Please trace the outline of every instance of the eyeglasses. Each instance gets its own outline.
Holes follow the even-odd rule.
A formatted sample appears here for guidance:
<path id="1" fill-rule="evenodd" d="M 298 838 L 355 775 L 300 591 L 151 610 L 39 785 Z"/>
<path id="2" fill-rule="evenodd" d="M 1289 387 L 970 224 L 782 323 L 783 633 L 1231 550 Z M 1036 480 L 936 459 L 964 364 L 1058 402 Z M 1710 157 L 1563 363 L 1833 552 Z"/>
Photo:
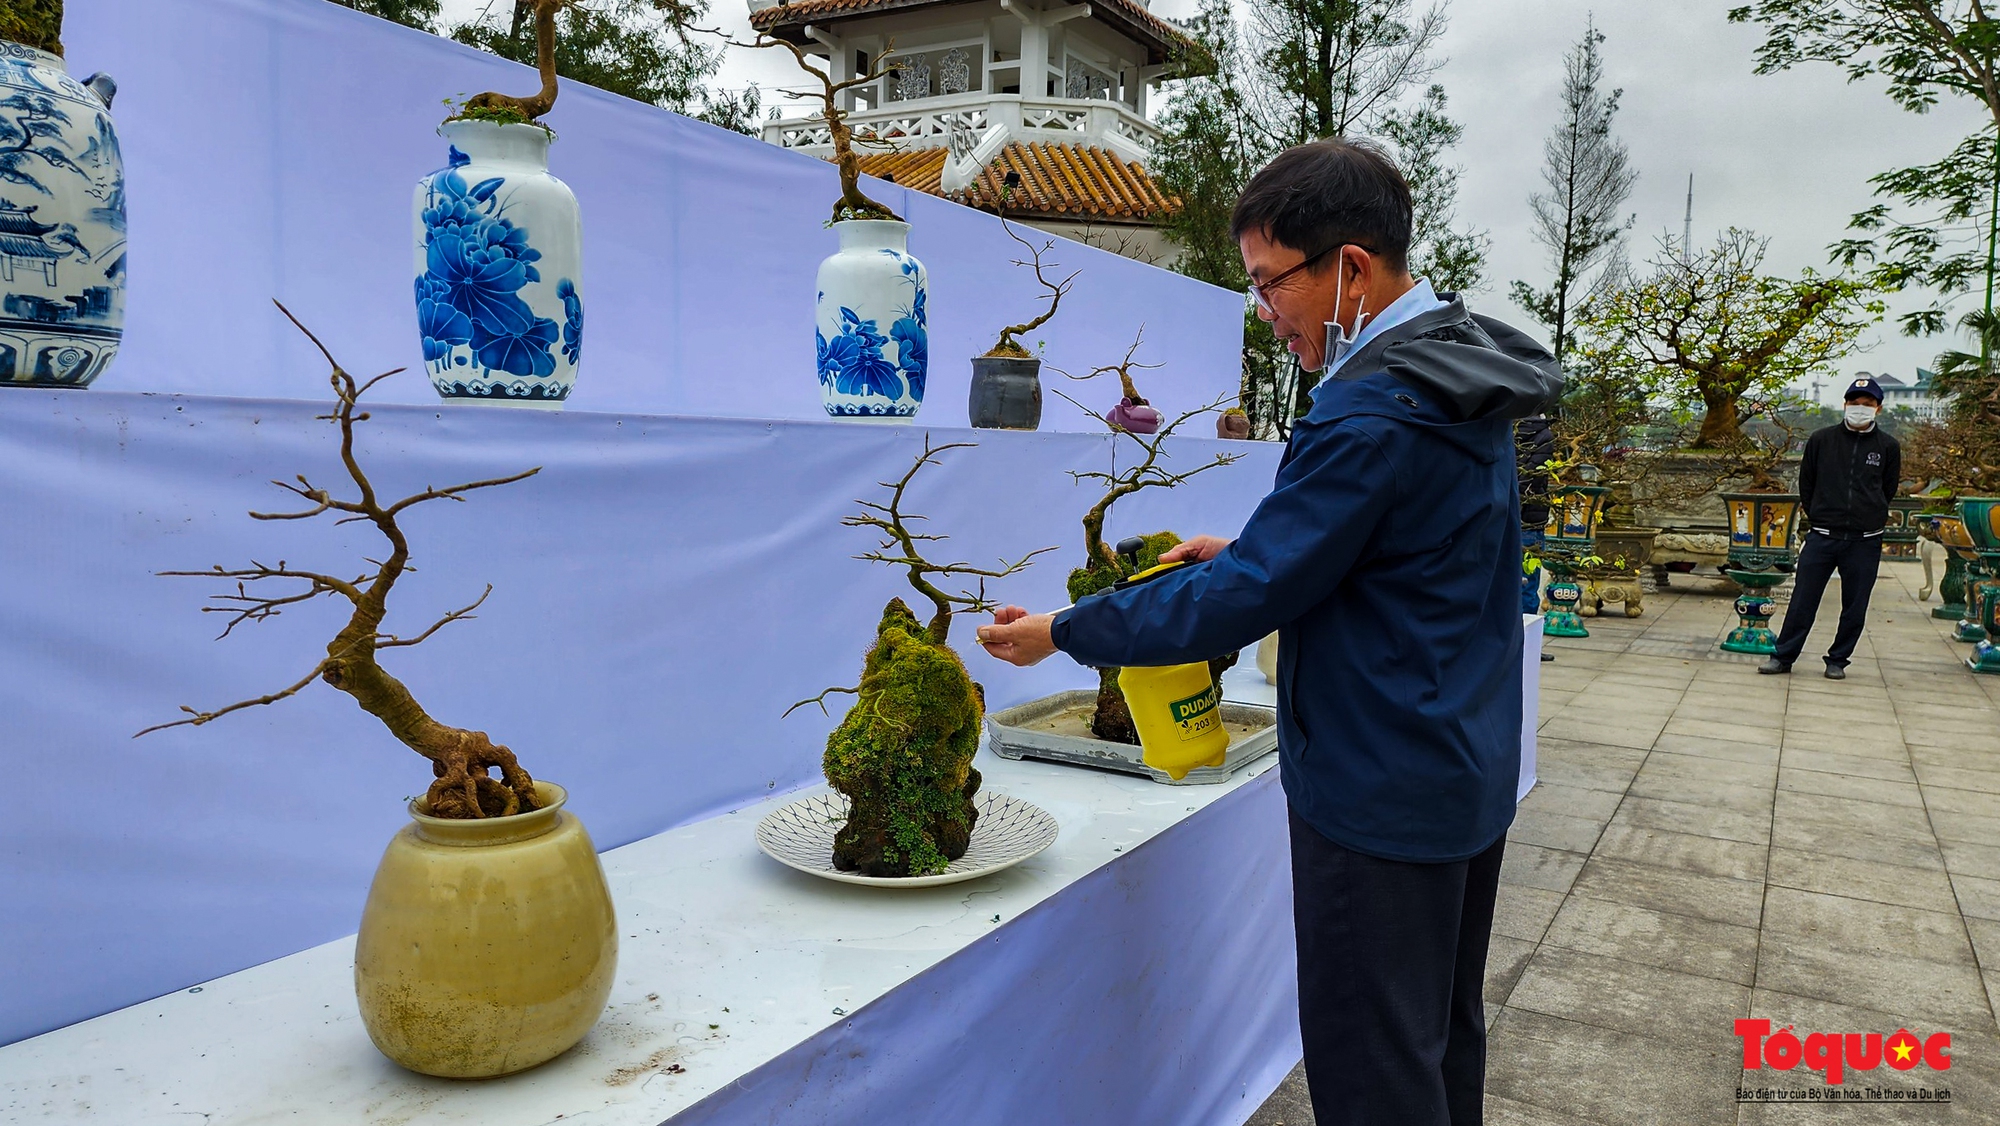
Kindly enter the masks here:
<path id="1" fill-rule="evenodd" d="M 1373 248 L 1360 243 L 1342 242 L 1328 247 L 1306 258 L 1294 266 L 1282 271 L 1274 277 L 1261 283 L 1249 283 L 1248 288 L 1249 294 L 1259 307 L 1268 312 L 1274 312 L 1266 296 L 1268 291 L 1275 288 L 1294 275 L 1310 267 L 1327 255 L 1340 250 L 1347 246 L 1355 246 L 1370 254 L 1379 254 Z"/>

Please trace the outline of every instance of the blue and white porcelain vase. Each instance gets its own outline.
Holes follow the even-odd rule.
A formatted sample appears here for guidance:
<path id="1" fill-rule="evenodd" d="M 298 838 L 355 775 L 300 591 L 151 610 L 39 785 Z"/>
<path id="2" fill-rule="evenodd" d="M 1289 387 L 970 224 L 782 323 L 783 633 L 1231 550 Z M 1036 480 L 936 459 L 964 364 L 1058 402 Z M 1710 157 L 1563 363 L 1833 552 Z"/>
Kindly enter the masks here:
<path id="1" fill-rule="evenodd" d="M 550 131 L 536 125 L 461 120 L 446 122 L 438 131 L 449 143 L 449 164 L 419 181 L 415 195 L 415 295 L 426 370 L 439 394 L 447 401 L 560 409 L 575 384 L 583 326 L 580 211 L 572 191 L 546 170 Z"/>
<path id="2" fill-rule="evenodd" d="M 907 252 L 908 223 L 890 220 L 847 220 L 832 224 L 842 243 L 838 252 L 821 262 L 817 277 L 816 339 L 818 376 L 825 410 L 833 417 L 901 421 L 915 415 L 922 403 L 927 375 L 927 278 L 923 264 Z"/>
<path id="3" fill-rule="evenodd" d="M 0 40 L 0 385 L 82 387 L 94 380 L 114 358 L 122 338 L 126 281 L 126 208 L 122 157 L 109 109 L 117 88 L 107 75 L 92 75 L 85 84 L 69 77 L 63 57 Z"/>

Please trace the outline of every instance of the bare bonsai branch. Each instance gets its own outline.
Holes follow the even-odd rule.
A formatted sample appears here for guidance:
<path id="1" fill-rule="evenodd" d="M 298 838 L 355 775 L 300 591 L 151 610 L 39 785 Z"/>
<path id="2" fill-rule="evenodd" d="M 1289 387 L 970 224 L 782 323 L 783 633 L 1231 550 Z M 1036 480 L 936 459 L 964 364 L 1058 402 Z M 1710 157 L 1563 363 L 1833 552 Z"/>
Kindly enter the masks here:
<path id="1" fill-rule="evenodd" d="M 859 694 L 859 687 L 830 687 L 817 696 L 794 703 L 782 714 L 781 719 L 787 717 L 794 711 L 801 707 L 811 704 L 819 706 L 824 714 L 831 715 L 826 709 L 824 701 L 827 696 L 835 693 L 850 694 Z"/>
<path id="2" fill-rule="evenodd" d="M 1131 374 L 1133 370 L 1153 370 L 1165 366 L 1160 363 L 1145 364 L 1136 362 L 1134 358 L 1143 341 L 1144 326 L 1142 324 L 1121 363 L 1099 366 L 1083 376 L 1075 376 L 1059 368 L 1053 369 L 1073 381 L 1086 381 L 1107 373 L 1116 372 L 1120 379 L 1122 396 L 1135 406 L 1148 405 L 1146 399 L 1139 395 Z M 1207 413 L 1218 408 L 1221 399 L 1217 404 L 1202 408 L 1196 414 Z M 1124 430 L 1113 423 L 1114 430 Z"/>
<path id="3" fill-rule="evenodd" d="M 521 123 L 533 123 L 552 109 L 558 94 L 558 80 L 555 60 L 556 16 L 559 11 L 572 5 L 576 0 L 534 0 L 534 22 L 537 45 L 537 67 L 542 83 L 540 91 L 532 97 L 522 98 L 490 91 L 478 94 L 466 102 L 460 116 L 510 123 L 517 115 Z"/>
<path id="4" fill-rule="evenodd" d="M 1035 557 L 1057 548 L 1042 548 L 1014 561 L 1000 560 L 997 568 L 977 568 L 965 562 L 938 564 L 925 559 L 918 547 L 921 542 L 939 542 L 948 537 L 914 533 L 908 525 L 925 517 L 901 512 L 901 503 L 909 484 L 923 467 L 939 463 L 938 455 L 949 450 L 974 447 L 977 443 L 954 443 L 934 447 L 927 432 L 922 451 L 899 481 L 879 483 L 891 491 L 887 505 L 857 500 L 866 512 L 843 519 L 843 526 L 872 528 L 883 533 L 883 540 L 876 550 L 857 555 L 857 559 L 906 567 L 910 585 L 932 603 L 937 611 L 926 628 L 933 642 L 942 645 L 947 641 L 951 616 L 957 608 L 978 613 L 995 607 L 985 596 L 984 580 L 1008 577 L 1026 568 Z M 951 595 L 928 580 L 930 576 L 962 576 L 978 578 L 977 589 Z"/>
<path id="5" fill-rule="evenodd" d="M 263 621 L 288 606 L 328 593 L 339 593 L 355 606 L 348 622 L 326 646 L 326 656 L 306 678 L 282 691 L 206 712 L 183 706 L 190 718 L 146 729 L 138 734 L 184 725 L 198 726 L 231 712 L 288 698 L 317 677 L 352 696 L 363 709 L 379 718 L 398 740 L 431 760 L 435 777 L 427 796 L 432 816 L 467 818 L 502 816 L 539 807 L 534 782 L 507 747 L 492 742 L 484 733 L 444 725 L 428 715 L 401 682 L 382 669 L 375 658 L 379 649 L 417 645 L 450 623 L 470 617 L 492 588 L 469 606 L 449 613 L 408 640 L 382 631 L 389 593 L 409 567 L 410 548 L 396 516 L 411 505 L 434 499 L 460 500 L 466 491 L 517 481 L 540 472 L 538 468 L 501 478 L 425 490 L 385 507 L 355 453 L 355 426 L 370 416 L 357 408 L 361 391 L 384 377 L 359 384 L 331 356 L 324 344 L 280 304 L 278 309 L 303 331 L 329 362 L 336 405 L 327 419 L 339 427 L 341 459 L 358 494 L 354 499 L 336 498 L 299 475 L 297 487 L 280 481 L 279 486 L 314 503 L 309 512 L 260 515 L 264 519 L 302 519 L 333 510 L 373 524 L 392 548 L 373 570 L 353 580 L 291 568 L 283 561 L 275 568 L 253 562 L 249 568 L 162 573 L 236 579 L 236 593 L 219 595 L 208 611 L 233 614 L 223 636 L 243 621 Z M 269 597 L 250 594 L 247 584 L 274 579 L 305 582 L 306 590 Z"/>
<path id="6" fill-rule="evenodd" d="M 886 206 L 863 193 L 859 185 L 860 169 L 854 147 L 858 140 L 846 121 L 847 112 L 840 108 L 838 96 L 848 90 L 874 83 L 900 67 L 894 60 L 894 40 L 889 40 L 865 74 L 837 82 L 833 81 L 828 71 L 812 64 L 804 48 L 789 41 L 760 33 L 754 42 L 729 41 L 730 45 L 747 49 L 782 47 L 791 52 L 801 69 L 819 81 L 822 88 L 818 95 L 822 103 L 822 116 L 827 124 L 841 184 L 841 196 L 833 208 L 832 221 L 879 219 L 901 221 L 901 217 Z M 816 95 L 781 91 L 789 96 L 806 100 Z"/>
<path id="7" fill-rule="evenodd" d="M 1024 323 L 1002 328 L 996 345 L 985 355 L 1030 358 L 1030 353 L 1015 339 L 1039 328 L 1054 316 L 1063 297 L 1067 295 L 1081 271 L 1074 271 L 1060 281 L 1052 281 L 1044 271 L 1058 267 L 1058 263 L 1044 261 L 1044 255 L 1055 247 L 1054 239 L 1044 241 L 1039 248 L 1022 237 L 1002 215 L 1003 230 L 1030 252 L 1031 260 L 1014 260 L 1012 265 L 1032 267 L 1037 282 L 1045 290 L 1049 305 L 1040 315 Z"/>

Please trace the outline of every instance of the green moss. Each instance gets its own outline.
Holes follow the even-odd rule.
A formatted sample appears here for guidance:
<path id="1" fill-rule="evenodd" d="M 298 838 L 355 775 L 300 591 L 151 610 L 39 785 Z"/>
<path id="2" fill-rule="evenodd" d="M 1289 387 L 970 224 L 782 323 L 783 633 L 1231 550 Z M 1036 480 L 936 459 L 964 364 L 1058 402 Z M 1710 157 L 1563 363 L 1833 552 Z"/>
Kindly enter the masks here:
<path id="1" fill-rule="evenodd" d="M 1181 542 L 1180 537 L 1169 530 L 1141 537 L 1145 545 L 1137 554 L 1137 568 L 1129 568 L 1121 556 L 1114 565 L 1099 558 L 1093 560 L 1090 566 L 1073 570 L 1068 579 L 1068 594 L 1073 602 L 1108 588 L 1137 573 L 1158 565 L 1160 556 L 1169 549 Z"/>
<path id="2" fill-rule="evenodd" d="M 901 877 L 936 873 L 964 854 L 977 814 L 970 799 L 980 785 L 979 773 L 971 768 L 984 711 L 980 693 L 956 652 L 934 641 L 901 599 L 889 601 L 866 661 L 856 703 L 829 737 L 822 764 L 829 783 L 851 800 L 848 823 L 835 835 L 835 866 L 867 875 Z"/>
<path id="3" fill-rule="evenodd" d="M 1033 354 L 1023 346 L 1009 339 L 1003 339 L 982 356 L 986 357 L 999 357 L 1004 358 L 1027 359 L 1033 358 Z"/>
<path id="4" fill-rule="evenodd" d="M 525 124 L 540 128 L 554 136 L 553 130 L 541 122 L 534 120 L 511 108 L 481 106 L 459 105 L 446 101 L 457 110 L 446 122 L 466 120 L 489 122 L 498 125 Z"/>
<path id="5" fill-rule="evenodd" d="M 64 15 L 63 0 L 0 0 L 0 38 L 57 55 L 63 55 L 61 36 Z"/>

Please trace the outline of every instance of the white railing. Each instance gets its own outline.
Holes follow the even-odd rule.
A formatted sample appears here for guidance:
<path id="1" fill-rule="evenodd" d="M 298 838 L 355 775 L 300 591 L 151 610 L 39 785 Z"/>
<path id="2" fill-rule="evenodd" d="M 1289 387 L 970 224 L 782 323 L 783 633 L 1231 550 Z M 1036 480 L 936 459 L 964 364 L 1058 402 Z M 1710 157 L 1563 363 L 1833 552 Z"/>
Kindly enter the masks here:
<path id="1" fill-rule="evenodd" d="M 1145 161 L 1159 132 L 1153 124 L 1123 104 L 1099 99 L 1033 98 L 975 93 L 896 103 L 884 108 L 857 111 L 846 118 L 857 138 L 872 139 L 903 148 L 948 147 L 955 129 L 981 136 L 992 126 L 1003 126 L 1014 140 L 1092 144 L 1114 150 L 1127 160 Z M 772 120 L 763 125 L 763 139 L 778 146 L 826 155 L 831 146 L 831 135 L 822 118 L 816 116 Z"/>

